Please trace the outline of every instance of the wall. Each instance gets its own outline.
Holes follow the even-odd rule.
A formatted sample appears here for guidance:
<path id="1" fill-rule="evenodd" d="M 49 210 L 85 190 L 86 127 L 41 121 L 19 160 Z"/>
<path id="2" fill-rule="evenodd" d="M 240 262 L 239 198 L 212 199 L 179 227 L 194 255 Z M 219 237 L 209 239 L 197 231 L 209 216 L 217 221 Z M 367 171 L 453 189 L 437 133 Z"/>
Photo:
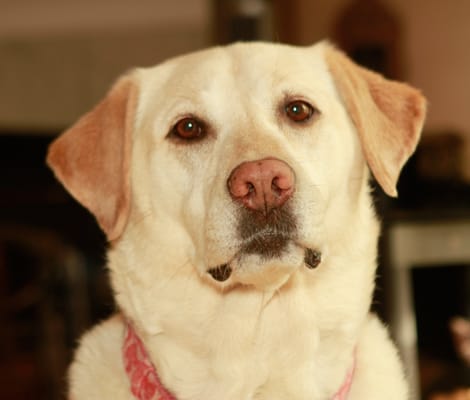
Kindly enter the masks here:
<path id="1" fill-rule="evenodd" d="M 470 0 L 380 0 L 402 19 L 403 34 L 403 54 L 404 68 L 407 80 L 421 89 L 429 100 L 429 111 L 426 126 L 425 135 L 447 130 L 454 130 L 460 133 L 466 141 L 464 150 L 465 154 L 464 172 L 466 179 L 470 181 Z M 297 16 L 300 43 L 307 44 L 329 36 L 336 17 L 339 11 L 352 0 L 295 0 L 300 11 Z"/>
<path id="2" fill-rule="evenodd" d="M 417 0 L 411 1 L 395 0 L 405 19 L 407 34 L 406 50 L 409 68 L 409 77 L 411 81 L 421 88 L 429 100 L 428 127 L 429 131 L 437 131 L 449 129 L 459 131 L 466 139 L 465 153 L 465 177 L 470 181 L 470 26 L 469 22 L 470 12 L 470 1 L 462 0 L 441 1 L 437 0 Z"/>
<path id="3" fill-rule="evenodd" d="M 86 0 L 76 1 L 50 0 L 23 0 L 2 2 L 0 17 L 0 127 L 57 129 L 66 126 L 98 100 L 117 76 L 132 66 L 153 64 L 173 55 L 203 47 L 209 43 L 211 8 L 211 0 L 139 0 L 138 4 L 127 0 Z M 429 111 L 425 134 L 449 129 L 459 131 L 466 140 L 465 175 L 470 180 L 470 26 L 470 0 L 382 0 L 402 19 L 404 32 L 403 43 L 403 57 L 407 80 L 422 89 L 429 100 Z M 329 36 L 338 11 L 352 0 L 291 0 L 298 6 L 291 9 L 300 10 L 295 16 L 298 42 L 307 44 Z"/>
<path id="4" fill-rule="evenodd" d="M 138 4 L 125 0 L 86 0 L 74 1 L 52 0 L 23 0 L 12 2 L 2 2 L 0 17 L 0 129 L 22 130 L 32 132 L 39 130 L 59 130 L 71 123 L 100 99 L 117 76 L 134 66 L 152 65 L 169 57 L 206 46 L 208 41 L 210 13 L 208 0 L 139 0 Z"/>

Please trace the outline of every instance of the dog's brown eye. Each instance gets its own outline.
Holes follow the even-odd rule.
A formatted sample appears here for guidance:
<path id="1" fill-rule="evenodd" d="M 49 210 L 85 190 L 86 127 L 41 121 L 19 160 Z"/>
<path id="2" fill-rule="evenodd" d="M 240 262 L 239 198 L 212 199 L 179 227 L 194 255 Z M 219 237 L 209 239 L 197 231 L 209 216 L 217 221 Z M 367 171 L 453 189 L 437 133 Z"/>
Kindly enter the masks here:
<path id="1" fill-rule="evenodd" d="M 304 101 L 300 100 L 296 100 L 287 104 L 285 108 L 286 115 L 294 122 L 305 122 L 311 118 L 314 112 L 314 108 L 308 103 Z"/>
<path id="2" fill-rule="evenodd" d="M 201 138 L 205 133 L 205 129 L 204 125 L 200 121 L 195 118 L 187 117 L 177 122 L 172 131 L 173 134 L 178 137 L 185 140 L 193 140 Z"/>

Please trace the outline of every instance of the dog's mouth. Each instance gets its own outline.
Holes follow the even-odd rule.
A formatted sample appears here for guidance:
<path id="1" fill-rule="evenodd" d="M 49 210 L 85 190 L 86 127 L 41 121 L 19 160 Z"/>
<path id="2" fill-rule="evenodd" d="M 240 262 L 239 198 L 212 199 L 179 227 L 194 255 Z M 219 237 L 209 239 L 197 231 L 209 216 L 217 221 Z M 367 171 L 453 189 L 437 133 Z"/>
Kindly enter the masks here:
<path id="1" fill-rule="evenodd" d="M 226 263 L 210 269 L 207 271 L 212 278 L 216 281 L 220 282 L 224 282 L 228 280 L 231 276 L 233 271 L 231 263 Z M 322 259 L 322 255 L 320 251 L 309 248 L 305 249 L 304 262 L 305 266 L 309 269 L 314 269 L 320 264 Z"/>
<path id="2" fill-rule="evenodd" d="M 272 209 L 268 214 L 243 210 L 240 216 L 238 230 L 240 239 L 239 249 L 231 261 L 209 269 L 208 272 L 215 281 L 222 282 L 228 281 L 234 272 L 243 269 L 243 275 L 249 274 L 247 268 L 256 269 L 259 275 L 259 266 L 276 264 L 277 269 L 282 268 L 282 263 L 288 264 L 292 262 L 289 253 L 295 251 L 298 264 L 302 262 L 301 248 L 303 250 L 303 264 L 308 268 L 313 269 L 321 263 L 321 252 L 316 249 L 305 247 L 299 244 L 297 222 L 288 205 L 280 208 Z M 245 264 L 247 259 L 256 260 L 256 267 L 249 263 L 248 268 Z"/>
<path id="3" fill-rule="evenodd" d="M 268 213 L 248 210 L 243 210 L 240 217 L 238 228 L 238 232 L 241 239 L 240 254 L 256 254 L 265 259 L 280 257 L 287 249 L 289 243 L 296 240 L 298 231 L 297 222 L 288 204 L 282 207 L 271 209 Z"/>
<path id="4" fill-rule="evenodd" d="M 224 282 L 229 279 L 232 273 L 232 269 L 230 265 L 228 264 L 225 264 L 209 269 L 208 272 L 212 277 L 215 280 L 219 282 Z"/>

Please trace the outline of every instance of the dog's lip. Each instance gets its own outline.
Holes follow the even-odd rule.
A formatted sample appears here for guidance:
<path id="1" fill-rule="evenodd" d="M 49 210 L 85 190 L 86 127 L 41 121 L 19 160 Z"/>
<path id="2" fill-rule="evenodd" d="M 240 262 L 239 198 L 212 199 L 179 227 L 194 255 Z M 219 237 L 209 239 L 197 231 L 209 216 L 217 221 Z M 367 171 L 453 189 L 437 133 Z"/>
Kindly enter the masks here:
<path id="1" fill-rule="evenodd" d="M 223 282 L 227 281 L 230 277 L 232 273 L 232 268 L 229 263 L 225 264 L 222 264 L 216 267 L 212 268 L 210 268 L 207 272 L 211 275 L 213 279 L 219 282 Z"/>
<path id="2" fill-rule="evenodd" d="M 207 273 L 215 280 L 222 283 L 227 281 L 231 278 L 233 273 L 237 269 L 233 267 L 237 260 L 240 260 L 244 255 L 248 255 L 243 250 L 239 250 L 232 258 L 225 263 L 220 264 L 214 267 L 207 269 Z M 315 269 L 322 261 L 322 253 L 321 249 L 317 246 L 305 246 L 300 243 L 292 241 L 295 245 L 304 250 L 305 254 L 304 260 L 305 266 L 309 269 Z"/>
<path id="3" fill-rule="evenodd" d="M 279 257 L 284 254 L 289 243 L 296 243 L 293 237 L 283 232 L 273 231 L 269 229 L 263 229 L 263 230 L 254 234 L 242 241 L 238 254 L 241 256 L 249 254 L 258 254 L 264 258 L 274 258 Z"/>
<path id="4" fill-rule="evenodd" d="M 307 268 L 312 269 L 316 268 L 321 263 L 322 259 L 322 254 L 320 250 L 316 249 L 306 248 L 305 250 L 305 254 L 304 261 Z"/>

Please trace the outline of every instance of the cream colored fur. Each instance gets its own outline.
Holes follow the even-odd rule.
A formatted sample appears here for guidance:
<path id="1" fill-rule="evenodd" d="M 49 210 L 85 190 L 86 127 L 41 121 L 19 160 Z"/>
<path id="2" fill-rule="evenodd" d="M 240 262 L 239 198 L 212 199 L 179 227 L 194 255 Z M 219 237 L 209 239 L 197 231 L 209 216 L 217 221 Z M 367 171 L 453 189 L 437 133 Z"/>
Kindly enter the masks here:
<path id="1" fill-rule="evenodd" d="M 125 318 L 132 322 L 146 347 L 163 383 L 180 400 L 330 400 L 340 387 L 355 357 L 356 370 L 349 400 L 406 400 L 407 388 L 397 353 L 381 323 L 369 311 L 374 284 L 379 226 L 370 199 L 368 161 L 379 182 L 386 181 L 386 190 L 393 194 L 399 170 L 416 145 L 424 116 L 424 101 L 417 91 L 405 85 L 388 97 L 386 85 L 369 76 L 326 43 L 304 48 L 257 43 L 215 48 L 174 59 L 153 68 L 135 70 L 118 83 L 101 105 L 84 118 L 87 126 L 98 121 L 105 136 L 110 128 L 102 108 L 118 109 L 112 126 L 122 124 L 121 134 L 130 154 L 116 154 L 111 171 L 102 174 L 104 188 L 98 190 L 85 177 L 100 168 L 93 164 L 105 145 L 87 147 L 86 156 L 77 149 L 91 132 L 74 127 L 50 147 L 49 162 L 66 187 L 94 213 L 111 241 L 107 264 L 120 313 L 92 330 L 83 337 L 70 371 L 70 398 L 74 400 L 132 399 L 121 355 Z M 240 242 L 236 228 L 238 207 L 227 192 L 227 177 L 240 162 L 268 158 L 282 159 L 295 171 L 296 187 L 291 203 L 298 223 L 298 236 L 280 259 L 264 259 L 256 255 L 236 257 Z M 179 118 L 195 114 L 210 126 L 207 138 L 197 143 L 177 143 L 167 135 Z M 283 107 L 288 99 L 305 99 L 321 111 L 312 121 L 302 125 L 287 120 Z M 221 283 L 212 279 L 206 270 L 232 260 L 233 272 L 228 281 Z M 322 262 L 314 271 L 305 267 L 303 259 L 305 247 L 322 251 Z M 100 196 L 113 196 L 117 178 L 131 189 L 119 189 L 111 210 L 99 208 Z M 359 126 L 357 113 L 382 113 L 375 125 Z M 343 67 L 362 85 L 362 92 L 344 87 Z M 376 109 L 352 107 L 370 89 Z M 387 137 L 398 146 L 364 143 L 366 139 Z M 414 110 L 411 114 L 396 109 L 411 96 Z M 387 167 L 371 163 L 372 152 L 374 159 L 387 159 Z M 71 157 L 74 161 L 73 173 L 65 171 Z"/>

